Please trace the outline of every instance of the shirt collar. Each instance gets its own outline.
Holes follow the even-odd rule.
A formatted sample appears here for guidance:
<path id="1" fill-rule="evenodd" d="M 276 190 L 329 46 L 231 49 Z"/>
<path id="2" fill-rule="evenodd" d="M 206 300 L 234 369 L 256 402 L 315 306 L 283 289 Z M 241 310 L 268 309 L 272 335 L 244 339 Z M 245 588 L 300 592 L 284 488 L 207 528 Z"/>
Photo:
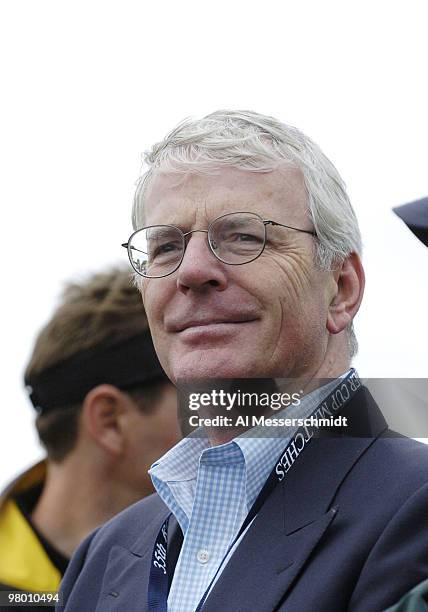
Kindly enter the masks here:
<path id="1" fill-rule="evenodd" d="M 150 467 L 149 473 L 158 492 L 160 483 L 169 484 L 190 481 L 196 481 L 201 460 L 212 462 L 239 460 L 240 454 L 236 452 L 239 447 L 245 462 L 246 482 L 246 502 L 249 511 L 263 485 L 288 442 L 296 431 L 298 427 L 272 427 L 269 433 L 265 427 L 255 427 L 227 443 L 211 447 L 208 437 L 199 437 L 192 434 L 179 442 Z M 278 412 L 277 417 L 284 416 L 286 411 L 288 418 L 305 418 L 309 416 L 337 384 L 337 380 L 347 376 L 349 369 L 343 375 L 321 387 L 304 396 L 298 406 L 290 406 Z M 195 434 L 200 434 L 200 430 L 196 430 Z"/>

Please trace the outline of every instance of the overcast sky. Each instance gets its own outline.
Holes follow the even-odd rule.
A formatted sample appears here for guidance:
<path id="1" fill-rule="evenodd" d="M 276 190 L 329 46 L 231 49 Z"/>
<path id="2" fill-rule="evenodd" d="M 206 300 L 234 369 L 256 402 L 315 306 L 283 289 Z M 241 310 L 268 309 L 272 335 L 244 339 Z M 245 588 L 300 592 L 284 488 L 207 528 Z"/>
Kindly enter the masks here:
<path id="1" fill-rule="evenodd" d="M 0 485 L 41 455 L 32 427 L 32 410 L 22 388 L 22 374 L 37 330 L 51 314 L 63 282 L 127 258 L 120 245 L 131 233 L 130 211 L 134 185 L 141 169 L 141 153 L 187 115 L 204 115 L 219 108 L 243 108 L 271 114 L 302 129 L 319 144 L 344 176 L 363 231 L 367 285 L 365 299 L 355 322 L 361 350 L 355 363 L 362 376 L 427 377 L 428 251 L 391 211 L 391 207 L 428 195 L 426 2 L 264 1 L 169 2 L 5 0 L 0 6 L 1 103 L 1 199 L 4 218 L 1 241 L 3 341 Z"/>

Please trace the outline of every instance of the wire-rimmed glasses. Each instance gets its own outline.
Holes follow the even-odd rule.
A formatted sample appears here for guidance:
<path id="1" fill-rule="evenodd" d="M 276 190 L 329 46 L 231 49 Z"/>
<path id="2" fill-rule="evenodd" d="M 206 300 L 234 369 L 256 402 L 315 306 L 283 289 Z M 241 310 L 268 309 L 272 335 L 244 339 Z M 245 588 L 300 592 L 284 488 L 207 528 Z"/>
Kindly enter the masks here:
<path id="1" fill-rule="evenodd" d="M 266 225 L 278 226 L 316 236 L 314 231 L 297 228 L 263 218 L 256 213 L 248 212 L 234 212 L 222 215 L 213 220 L 205 231 L 197 229 L 185 232 L 173 225 L 153 225 L 136 230 L 131 236 L 127 243 L 121 245 L 127 249 L 130 262 L 134 270 L 140 275 L 147 278 L 162 278 L 175 272 L 179 267 L 184 257 L 188 237 L 194 232 L 203 232 L 207 234 L 207 240 L 210 250 L 217 259 L 228 265 L 242 265 L 255 260 L 263 253 L 266 243 Z"/>

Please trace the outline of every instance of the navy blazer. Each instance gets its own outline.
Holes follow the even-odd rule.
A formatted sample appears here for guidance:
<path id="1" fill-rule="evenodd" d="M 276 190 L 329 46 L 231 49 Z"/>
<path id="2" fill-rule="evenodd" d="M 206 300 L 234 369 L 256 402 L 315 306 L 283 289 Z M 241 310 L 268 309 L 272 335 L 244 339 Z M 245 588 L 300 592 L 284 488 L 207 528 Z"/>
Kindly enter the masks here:
<path id="1" fill-rule="evenodd" d="M 218 579 L 204 605 L 203 612 L 339 612 L 379 612 L 398 601 L 406 592 L 428 576 L 428 446 L 391 432 L 367 390 L 361 388 L 346 409 L 349 415 L 358 415 L 358 423 L 351 437 L 315 437 L 297 460 L 291 470 L 266 501 Z M 88 537 L 76 551 L 60 589 L 65 612 L 147 612 L 148 577 L 155 538 L 169 511 L 157 495 L 152 495 L 124 511 Z"/>

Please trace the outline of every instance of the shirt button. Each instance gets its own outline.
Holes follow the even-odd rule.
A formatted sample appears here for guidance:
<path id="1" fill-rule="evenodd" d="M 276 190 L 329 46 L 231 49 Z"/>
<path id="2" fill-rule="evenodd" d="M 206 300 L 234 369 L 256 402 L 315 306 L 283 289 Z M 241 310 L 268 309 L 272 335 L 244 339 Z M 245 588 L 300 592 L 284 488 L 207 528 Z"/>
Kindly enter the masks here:
<path id="1" fill-rule="evenodd" d="M 198 551 L 197 556 L 197 560 L 202 564 L 204 564 L 208 562 L 209 558 L 209 553 L 207 550 L 203 549 L 202 549 Z"/>

